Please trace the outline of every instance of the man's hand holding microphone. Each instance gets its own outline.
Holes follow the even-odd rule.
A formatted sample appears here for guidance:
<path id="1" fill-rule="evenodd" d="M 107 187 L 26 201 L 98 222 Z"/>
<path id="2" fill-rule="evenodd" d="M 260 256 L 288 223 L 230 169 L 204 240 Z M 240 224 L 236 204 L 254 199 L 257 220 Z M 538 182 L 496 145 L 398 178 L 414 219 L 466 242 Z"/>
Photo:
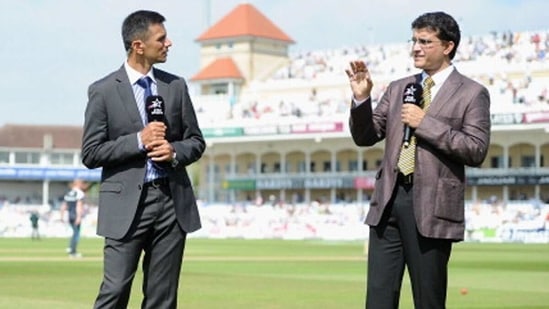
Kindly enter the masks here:
<path id="1" fill-rule="evenodd" d="M 147 153 L 147 155 L 153 162 L 171 162 L 174 157 L 174 150 L 172 145 L 165 139 L 167 127 L 165 123 L 164 110 L 164 99 L 160 96 L 150 96 L 146 98 L 146 103 L 145 107 L 148 120 L 148 124 L 141 132 L 141 139 Z"/>

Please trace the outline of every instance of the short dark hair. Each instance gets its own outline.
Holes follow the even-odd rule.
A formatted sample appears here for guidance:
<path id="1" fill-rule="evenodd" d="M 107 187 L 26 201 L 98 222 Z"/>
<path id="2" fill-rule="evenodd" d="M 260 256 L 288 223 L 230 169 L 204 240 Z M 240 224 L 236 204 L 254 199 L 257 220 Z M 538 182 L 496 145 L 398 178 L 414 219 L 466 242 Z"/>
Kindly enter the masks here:
<path id="1" fill-rule="evenodd" d="M 437 37 L 441 40 L 446 41 L 450 41 L 454 42 L 454 46 L 453 50 L 449 54 L 450 59 L 453 59 L 456 53 L 458 45 L 459 45 L 461 36 L 459 26 L 455 19 L 451 16 L 444 12 L 428 12 L 416 18 L 412 23 L 412 29 L 418 29 L 427 28 L 437 33 Z"/>
<path id="2" fill-rule="evenodd" d="M 128 51 L 130 50 L 132 42 L 137 39 L 145 40 L 147 37 L 149 26 L 153 24 L 162 24 L 165 20 L 164 16 L 156 12 L 152 11 L 143 10 L 139 10 L 127 16 L 123 22 L 122 27 L 122 37 L 124 45 L 125 50 Z"/>

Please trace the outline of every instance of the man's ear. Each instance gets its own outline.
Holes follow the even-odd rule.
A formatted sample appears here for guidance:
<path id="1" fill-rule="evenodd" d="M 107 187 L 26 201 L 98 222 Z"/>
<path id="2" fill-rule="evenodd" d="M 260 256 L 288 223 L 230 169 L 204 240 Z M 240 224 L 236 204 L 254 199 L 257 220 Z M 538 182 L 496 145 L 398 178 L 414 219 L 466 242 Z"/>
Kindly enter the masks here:
<path id="1" fill-rule="evenodd" d="M 144 44 L 142 40 L 133 40 L 131 46 L 131 50 L 135 51 L 136 54 L 142 55 L 143 53 L 144 48 Z"/>
<path id="2" fill-rule="evenodd" d="M 446 55 L 449 55 L 455 47 L 455 43 L 452 41 L 447 41 L 446 43 L 446 47 L 444 51 L 445 56 Z"/>

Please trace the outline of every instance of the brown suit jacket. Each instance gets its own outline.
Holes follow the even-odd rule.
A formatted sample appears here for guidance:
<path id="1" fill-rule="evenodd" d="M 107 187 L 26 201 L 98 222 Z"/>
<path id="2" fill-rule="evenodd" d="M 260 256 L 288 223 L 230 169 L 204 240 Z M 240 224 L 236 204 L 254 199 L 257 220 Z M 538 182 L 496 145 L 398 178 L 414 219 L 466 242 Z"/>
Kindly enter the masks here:
<path id="1" fill-rule="evenodd" d="M 480 166 L 487 154 L 490 137 L 490 100 L 488 90 L 478 83 L 462 75 L 455 68 L 433 99 L 427 113 L 415 132 L 417 143 L 413 190 L 413 206 L 419 233 L 425 237 L 458 240 L 463 240 L 465 227 L 464 214 L 465 166 Z M 353 140 L 359 146 L 370 146 L 385 139 L 385 154 L 380 168 L 376 176 L 376 185 L 365 222 L 372 226 L 378 225 L 385 209 L 389 203 L 395 186 L 398 172 L 397 164 L 403 139 L 403 124 L 401 120 L 401 112 L 403 93 L 405 86 L 420 79 L 420 75 L 414 75 L 390 83 L 379 104 L 372 110 L 370 100 L 358 106 L 351 108 L 350 119 L 350 129 Z"/>

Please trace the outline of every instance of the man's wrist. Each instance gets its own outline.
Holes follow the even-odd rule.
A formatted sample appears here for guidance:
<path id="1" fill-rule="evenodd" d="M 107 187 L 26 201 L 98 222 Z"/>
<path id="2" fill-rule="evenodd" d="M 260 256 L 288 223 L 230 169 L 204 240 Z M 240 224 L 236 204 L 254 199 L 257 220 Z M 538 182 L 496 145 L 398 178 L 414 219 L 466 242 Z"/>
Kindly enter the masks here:
<path id="1" fill-rule="evenodd" d="M 353 107 L 356 107 L 364 103 L 370 99 L 370 96 L 368 96 L 365 98 L 358 100 L 360 99 L 358 99 L 354 96 L 353 95 L 352 102 Z"/>
<path id="2" fill-rule="evenodd" d="M 175 148 L 174 150 L 172 145 L 173 152 L 172 157 L 170 161 L 172 167 L 175 168 L 179 163 L 179 161 L 177 159 L 177 154 L 175 150 Z"/>

